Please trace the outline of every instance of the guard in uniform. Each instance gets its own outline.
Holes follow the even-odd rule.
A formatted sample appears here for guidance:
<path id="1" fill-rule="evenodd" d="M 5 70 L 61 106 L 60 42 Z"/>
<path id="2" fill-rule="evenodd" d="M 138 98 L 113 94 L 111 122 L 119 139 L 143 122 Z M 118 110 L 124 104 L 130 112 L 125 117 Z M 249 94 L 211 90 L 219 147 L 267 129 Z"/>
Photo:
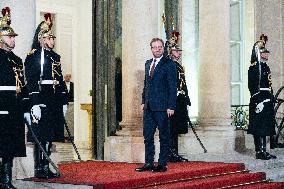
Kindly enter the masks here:
<path id="1" fill-rule="evenodd" d="M 277 157 L 266 152 L 266 136 L 270 136 L 275 135 L 275 124 L 273 102 L 273 96 L 271 90 L 272 90 L 271 73 L 270 69 L 267 63 L 269 52 L 265 46 L 267 40 L 266 36 L 262 35 L 259 41 L 254 44 L 252 51 L 251 60 L 251 64 L 248 71 L 248 87 L 251 95 L 249 107 L 249 119 L 248 134 L 252 134 L 254 138 L 255 149 L 256 153 L 256 159 L 260 159 L 265 160 L 274 159 Z"/>
<path id="2" fill-rule="evenodd" d="M 169 55 L 172 60 L 176 63 L 177 69 L 177 94 L 176 109 L 175 113 L 170 120 L 170 145 L 169 162 L 184 162 L 189 161 L 178 154 L 178 135 L 180 134 L 184 134 L 188 133 L 188 123 L 192 124 L 191 123 L 188 114 L 188 110 L 187 108 L 192 105 L 191 104 L 190 99 L 188 95 L 187 85 L 186 85 L 184 68 L 183 67 L 178 61 L 180 59 L 182 50 L 177 44 L 173 43 L 174 44 L 170 44 L 169 51 Z"/>
<path id="3" fill-rule="evenodd" d="M 10 9 L 7 7 L 2 10 L 3 17 L 0 20 L 0 157 L 2 158 L 1 171 L 1 178 L 0 189 L 12 189 L 16 188 L 12 184 L 12 175 L 13 157 L 26 157 L 25 136 L 24 116 L 22 102 L 22 94 L 21 90 L 24 85 L 23 68 L 22 60 L 12 52 L 15 46 L 15 36 L 18 36 L 10 26 L 11 21 L 10 18 Z"/>
<path id="4" fill-rule="evenodd" d="M 53 51 L 54 45 L 54 39 L 55 37 L 51 30 L 52 25 L 51 14 L 48 13 L 43 16 L 45 16 L 45 21 L 41 22 L 37 28 L 35 34 L 31 52 L 27 56 L 25 62 L 25 71 L 30 100 L 32 105 L 31 111 L 32 119 L 32 127 L 35 134 L 49 156 L 51 153 L 52 142 L 64 142 L 64 130 L 65 116 L 67 109 L 67 97 L 62 74 L 60 59 L 60 55 Z M 34 144 L 34 155 L 35 177 L 40 178 L 47 178 L 60 177 L 49 169 L 49 163 L 40 150 L 38 145 Z M 35 142 L 31 136 L 31 133 L 28 133 L 28 141 Z"/>

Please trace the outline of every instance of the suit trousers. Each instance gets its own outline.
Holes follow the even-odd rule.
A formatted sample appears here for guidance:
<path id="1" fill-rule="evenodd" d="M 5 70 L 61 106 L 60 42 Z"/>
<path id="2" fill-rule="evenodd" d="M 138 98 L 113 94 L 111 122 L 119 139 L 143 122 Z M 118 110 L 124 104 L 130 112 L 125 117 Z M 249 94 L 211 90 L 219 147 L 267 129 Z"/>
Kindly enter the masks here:
<path id="1" fill-rule="evenodd" d="M 168 155 L 169 151 L 169 146 L 170 134 L 168 121 L 169 121 L 166 111 L 153 111 L 149 109 L 151 108 L 146 108 L 144 111 L 143 121 L 144 123 L 143 131 L 145 148 L 145 163 L 150 163 L 151 165 L 154 161 L 155 150 L 154 139 L 156 128 L 158 128 L 159 132 L 160 150 L 159 159 L 158 161 L 159 165 L 166 166 L 167 164 Z"/>

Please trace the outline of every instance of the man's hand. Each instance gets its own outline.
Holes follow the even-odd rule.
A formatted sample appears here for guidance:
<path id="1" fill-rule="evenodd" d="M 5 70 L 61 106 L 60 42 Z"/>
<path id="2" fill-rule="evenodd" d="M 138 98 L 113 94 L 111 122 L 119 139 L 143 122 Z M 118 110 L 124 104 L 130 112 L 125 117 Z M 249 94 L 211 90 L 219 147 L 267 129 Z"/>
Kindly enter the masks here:
<path id="1" fill-rule="evenodd" d="M 174 110 L 168 109 L 167 108 L 167 113 L 168 117 L 172 117 L 170 116 L 174 115 Z"/>
<path id="2" fill-rule="evenodd" d="M 140 106 L 142 113 L 144 110 L 144 104 L 140 104 L 142 105 Z"/>

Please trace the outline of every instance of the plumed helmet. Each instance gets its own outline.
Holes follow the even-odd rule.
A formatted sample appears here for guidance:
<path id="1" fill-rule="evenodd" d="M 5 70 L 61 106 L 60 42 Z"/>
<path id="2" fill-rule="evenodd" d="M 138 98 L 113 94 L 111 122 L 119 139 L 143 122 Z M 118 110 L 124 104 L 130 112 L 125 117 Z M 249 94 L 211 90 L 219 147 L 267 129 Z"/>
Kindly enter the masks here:
<path id="1" fill-rule="evenodd" d="M 55 38 L 55 36 L 52 31 L 52 28 L 51 30 L 53 23 L 52 25 L 52 21 L 51 14 L 49 13 L 48 13 L 44 14 L 44 16 L 45 20 L 38 25 L 40 26 L 37 26 L 41 29 L 38 32 L 38 39 L 42 38 L 47 37 Z"/>
<path id="2" fill-rule="evenodd" d="M 171 19 L 171 29 L 168 28 L 170 27 L 166 27 L 166 18 L 165 14 L 163 14 L 162 19 L 164 26 L 166 37 L 165 49 L 164 54 L 166 56 L 170 56 L 171 51 L 174 50 L 178 51 L 182 51 L 182 50 L 178 44 L 179 43 L 180 35 L 180 34 L 175 28 L 173 20 L 173 16 Z"/>
<path id="3" fill-rule="evenodd" d="M 262 34 L 259 39 L 259 40 L 254 43 L 251 56 L 251 63 L 256 62 L 257 62 L 259 57 L 258 57 L 260 53 L 270 53 L 270 52 L 265 46 L 268 40 L 268 37 L 266 35 Z"/>
<path id="4" fill-rule="evenodd" d="M 182 51 L 181 47 L 178 44 L 179 39 L 180 35 L 180 33 L 175 30 L 173 30 L 171 34 L 169 39 L 166 41 L 166 45 L 165 45 L 168 56 L 170 54 L 172 50 L 181 51 Z"/>
<path id="5" fill-rule="evenodd" d="M 43 21 L 37 26 L 33 40 L 32 47 L 32 49 L 35 49 L 40 47 L 39 39 L 46 37 L 56 38 L 52 31 L 52 21 L 51 14 L 49 13 L 44 14 L 44 21 Z"/>
<path id="6" fill-rule="evenodd" d="M 3 36 L 17 36 L 18 34 L 17 35 L 11 27 L 10 28 L 11 20 L 11 16 L 10 12 L 11 12 L 9 7 L 6 7 L 2 9 L 2 16 L 4 16 L 0 18 L 0 39 Z"/>

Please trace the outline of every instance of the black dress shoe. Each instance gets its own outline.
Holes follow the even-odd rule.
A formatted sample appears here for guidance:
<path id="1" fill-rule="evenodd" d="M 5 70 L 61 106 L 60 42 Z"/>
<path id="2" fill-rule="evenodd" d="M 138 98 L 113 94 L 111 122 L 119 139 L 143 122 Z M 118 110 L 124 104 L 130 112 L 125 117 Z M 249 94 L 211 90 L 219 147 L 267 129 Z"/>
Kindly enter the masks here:
<path id="1" fill-rule="evenodd" d="M 151 171 L 155 168 L 153 164 L 147 163 L 145 163 L 142 167 L 136 168 L 135 171 L 140 172 L 147 171 Z"/>
<path id="2" fill-rule="evenodd" d="M 275 155 L 269 154 L 267 151 L 266 154 L 270 159 L 276 159 L 277 157 Z"/>
<path id="3" fill-rule="evenodd" d="M 48 174 L 49 173 L 42 168 L 44 167 L 39 167 L 41 168 L 36 168 L 35 170 L 35 174 L 34 174 L 36 178 L 44 179 L 48 179 L 49 178 Z"/>
<path id="4" fill-rule="evenodd" d="M 178 154 L 174 154 L 174 155 L 176 162 L 188 162 L 188 159 L 184 158 Z"/>
<path id="5" fill-rule="evenodd" d="M 166 172 L 167 171 L 167 167 L 162 165 L 159 165 L 155 167 L 154 168 L 152 171 L 153 172 Z"/>
<path id="6" fill-rule="evenodd" d="M 168 162 L 175 162 L 173 163 L 180 162 L 188 162 L 188 159 L 184 158 L 176 153 L 174 152 L 173 152 L 169 155 Z"/>
<path id="7" fill-rule="evenodd" d="M 257 152 L 256 155 L 256 159 L 267 160 L 272 159 L 276 159 L 277 157 L 268 153 L 269 152 Z"/>

